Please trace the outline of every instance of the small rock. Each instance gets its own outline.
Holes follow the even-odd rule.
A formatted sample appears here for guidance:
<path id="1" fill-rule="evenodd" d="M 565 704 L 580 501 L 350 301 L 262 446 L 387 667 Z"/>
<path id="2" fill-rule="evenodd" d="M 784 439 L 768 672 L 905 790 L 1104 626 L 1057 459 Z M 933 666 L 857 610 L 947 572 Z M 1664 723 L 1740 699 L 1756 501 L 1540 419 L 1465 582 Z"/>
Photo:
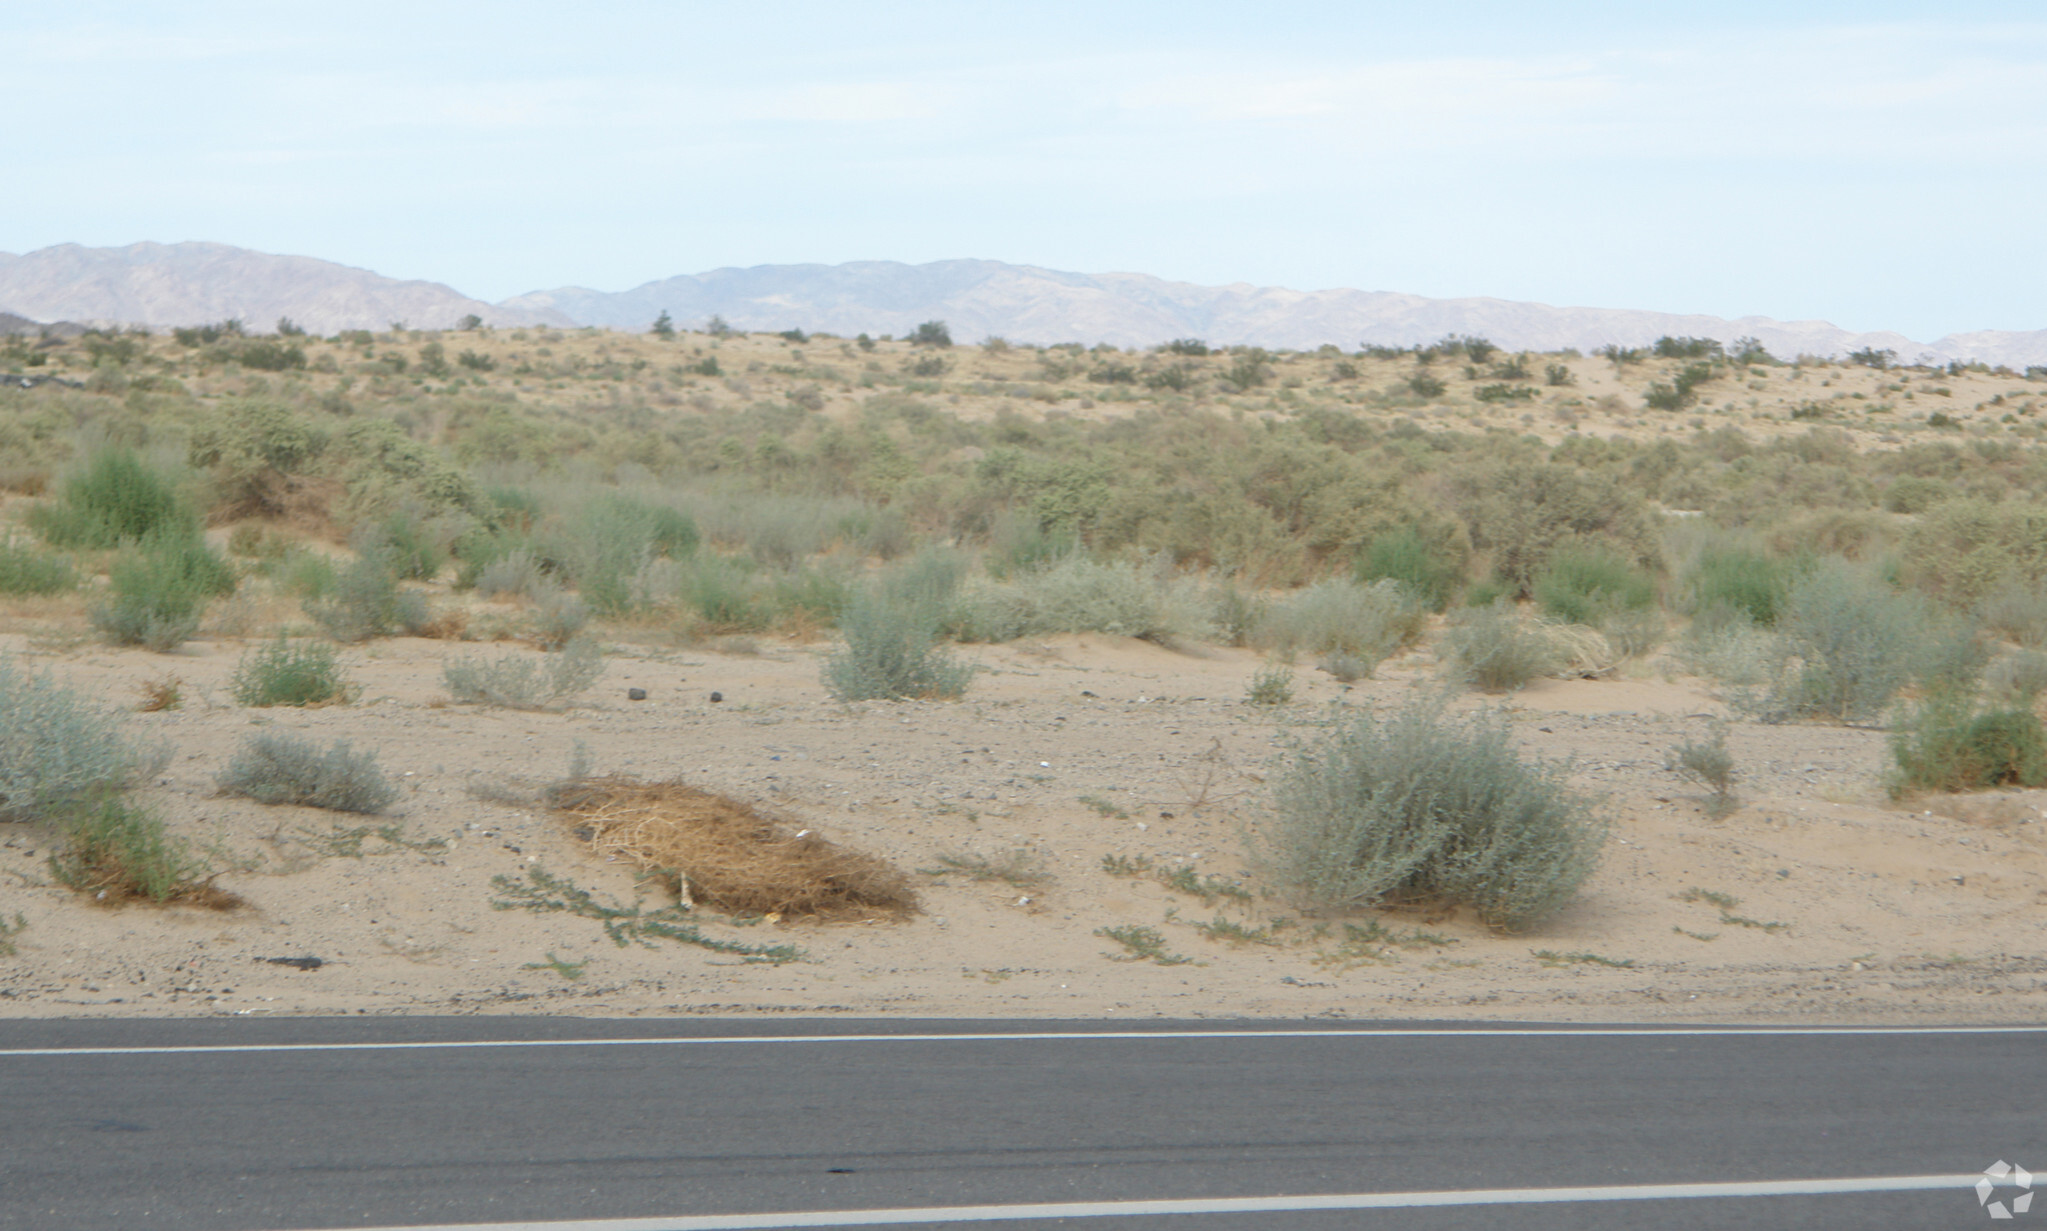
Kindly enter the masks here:
<path id="1" fill-rule="evenodd" d="M 629 700 L 636 701 L 644 701 L 647 697 L 647 691 L 643 688 L 634 687 L 628 689 L 627 695 Z"/>
<path id="2" fill-rule="evenodd" d="M 721 703 L 723 699 L 722 693 L 718 691 L 714 691 L 709 694 L 709 701 L 712 703 Z"/>

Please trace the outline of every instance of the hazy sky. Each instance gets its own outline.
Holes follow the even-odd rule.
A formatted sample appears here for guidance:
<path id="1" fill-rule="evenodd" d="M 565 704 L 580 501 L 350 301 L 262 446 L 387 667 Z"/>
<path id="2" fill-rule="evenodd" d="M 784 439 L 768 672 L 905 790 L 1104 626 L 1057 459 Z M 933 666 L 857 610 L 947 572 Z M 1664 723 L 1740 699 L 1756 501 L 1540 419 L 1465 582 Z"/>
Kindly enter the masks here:
<path id="1" fill-rule="evenodd" d="M 2047 6 L 2028 4 L 1258 4 L 524 3 L 85 3 L 1 5 L 0 250 L 201 238 L 447 282 L 484 299 L 572 283 L 607 290 L 726 265 L 984 257 L 1083 271 L 1134 270 L 1182 280 L 1374 289 L 1830 321 L 1855 329 L 1896 328 L 1924 342 L 1955 330 L 2047 328 Z"/>

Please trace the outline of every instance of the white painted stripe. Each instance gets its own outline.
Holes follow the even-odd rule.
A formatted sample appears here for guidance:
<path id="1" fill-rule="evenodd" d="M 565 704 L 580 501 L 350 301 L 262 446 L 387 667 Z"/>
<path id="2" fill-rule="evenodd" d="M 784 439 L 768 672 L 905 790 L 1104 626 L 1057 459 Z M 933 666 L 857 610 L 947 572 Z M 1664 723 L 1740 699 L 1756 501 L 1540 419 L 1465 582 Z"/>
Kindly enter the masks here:
<path id="1" fill-rule="evenodd" d="M 759 1214 L 693 1215 L 672 1217 L 368 1228 L 361 1231 L 776 1231 L 793 1228 L 890 1226 L 958 1222 L 1021 1221 L 1132 1216 L 1237 1214 L 1619 1201 L 1826 1195 L 1968 1189 L 1984 1177 L 1975 1174 L 1531 1189 L 1456 1190 L 1206 1199 L 1145 1200 L 851 1210 L 828 1210 Z"/>
<path id="2" fill-rule="evenodd" d="M 1980 1027 L 1929 1027 L 1529 1028 L 1420 1029 L 1104 1031 L 728 1036 L 679 1036 L 619 1038 L 477 1040 L 74 1047 L 0 1049 L 0 1057 L 82 1056 L 335 1051 L 387 1051 L 526 1048 L 908 1043 L 925 1042 L 1146 1041 L 1245 1039 L 1317 1039 L 1598 1038 L 2015 1035 L 2047 1033 L 2047 1026 L 1984 1026 Z"/>

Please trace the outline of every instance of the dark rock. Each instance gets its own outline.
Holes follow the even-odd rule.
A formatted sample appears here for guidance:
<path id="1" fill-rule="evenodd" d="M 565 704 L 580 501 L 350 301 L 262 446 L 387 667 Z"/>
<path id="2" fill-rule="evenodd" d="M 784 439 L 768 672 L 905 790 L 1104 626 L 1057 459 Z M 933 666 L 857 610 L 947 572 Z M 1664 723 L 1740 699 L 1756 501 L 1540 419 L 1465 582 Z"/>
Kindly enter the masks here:
<path id="1" fill-rule="evenodd" d="M 628 689 L 628 699 L 634 701 L 641 701 L 647 699 L 647 691 L 642 688 L 634 687 Z"/>

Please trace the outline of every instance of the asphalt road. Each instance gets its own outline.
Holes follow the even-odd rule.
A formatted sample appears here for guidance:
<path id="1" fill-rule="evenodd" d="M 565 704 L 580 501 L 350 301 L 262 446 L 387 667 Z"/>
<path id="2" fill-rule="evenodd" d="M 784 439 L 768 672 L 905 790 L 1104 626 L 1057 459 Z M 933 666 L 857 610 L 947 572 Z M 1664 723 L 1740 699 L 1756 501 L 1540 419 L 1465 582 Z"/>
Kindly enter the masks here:
<path id="1" fill-rule="evenodd" d="M 1373 1028 L 1280 1023 L 698 1022 L 362 1018 L 288 1021 L 0 1022 L 0 1228 L 228 1231 L 650 1218 L 777 1212 L 1623 1186 L 1971 1174 L 2002 1158 L 2047 1172 L 2047 1032 L 1812 1033 L 1390 1026 Z M 1148 1213 L 927 1224 L 979 1228 L 1228 1231 L 1670 1228 L 1948 1228 L 1992 1225 L 1972 1191 L 1951 1188 L 1917 1191 L 1511 1203 L 1431 1208 Z"/>

